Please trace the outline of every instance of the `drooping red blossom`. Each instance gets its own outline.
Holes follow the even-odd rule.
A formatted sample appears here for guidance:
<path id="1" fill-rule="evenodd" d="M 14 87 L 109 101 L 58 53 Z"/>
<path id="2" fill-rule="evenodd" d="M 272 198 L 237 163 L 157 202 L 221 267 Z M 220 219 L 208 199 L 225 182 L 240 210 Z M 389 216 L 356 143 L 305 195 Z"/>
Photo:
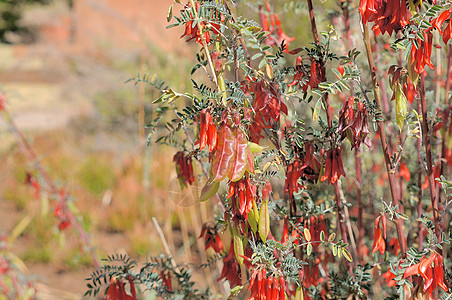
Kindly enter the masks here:
<path id="1" fill-rule="evenodd" d="M 263 299 L 285 300 L 285 295 L 284 290 L 286 285 L 284 277 L 280 276 L 278 279 L 276 276 L 271 276 L 267 278 L 266 271 L 267 269 L 263 268 L 259 270 L 254 269 L 251 276 L 248 290 L 252 293 L 248 299 L 249 300 L 265 300 Z"/>
<path id="2" fill-rule="evenodd" d="M 266 45 L 272 46 L 276 45 L 278 48 L 284 40 L 287 46 L 283 52 L 288 52 L 288 44 L 293 41 L 296 37 L 288 37 L 284 32 L 282 28 L 281 22 L 278 14 L 272 12 L 266 0 L 266 8 L 269 14 L 266 15 L 262 9 L 259 12 L 262 28 L 265 31 L 270 32 L 265 41 Z M 269 16 L 270 14 L 270 23 L 269 20 Z"/>
<path id="3" fill-rule="evenodd" d="M 442 38 L 444 43 L 447 44 L 450 39 L 452 39 L 452 24 L 451 20 L 452 12 L 452 8 L 449 8 L 441 13 L 438 17 L 434 18 L 431 22 L 432 26 L 431 28 L 435 28 L 442 34 Z M 443 29 L 442 27 L 443 25 L 448 19 L 449 21 Z"/>
<path id="4" fill-rule="evenodd" d="M 250 134 L 251 142 L 258 143 L 261 138 L 263 138 L 262 131 L 265 129 L 272 128 L 275 123 L 279 122 L 281 112 L 287 115 L 287 106 L 282 102 L 282 98 L 278 93 L 278 86 L 274 84 L 267 85 L 264 81 L 259 81 L 251 84 L 251 90 L 254 94 L 254 105 L 253 103 L 254 117 L 250 129 Z"/>
<path id="5" fill-rule="evenodd" d="M 376 35 L 382 34 L 386 33 L 391 36 L 395 32 L 400 30 L 407 25 L 408 25 L 411 14 L 407 6 L 407 2 L 404 0 L 360 0 L 359 9 L 362 19 L 365 24 L 369 22 L 374 22 L 374 25 L 372 29 Z"/>
<path id="6" fill-rule="evenodd" d="M 198 238 L 204 237 L 205 245 L 205 250 L 206 250 L 211 247 L 216 253 L 219 253 L 223 251 L 223 244 L 218 232 L 217 228 L 214 226 L 210 226 L 206 224 L 203 224 L 201 232 Z"/>
<path id="7" fill-rule="evenodd" d="M 204 38 L 207 44 L 209 44 L 211 40 L 210 36 L 209 29 L 215 34 L 219 34 L 220 30 L 220 26 L 219 23 L 225 21 L 224 15 L 220 14 L 219 16 L 215 16 L 216 20 L 213 22 L 208 22 L 204 21 L 199 22 L 200 27 L 203 33 Z M 186 23 L 185 27 L 185 31 L 181 38 L 185 36 L 189 38 L 185 41 L 188 42 L 194 39 L 196 43 L 202 44 L 202 38 L 197 24 L 194 24 L 194 19 Z M 191 4 L 189 3 L 185 5 L 183 12 L 189 12 L 191 18 L 194 18 L 191 11 Z M 196 8 L 196 12 L 198 12 L 201 4 L 198 2 L 195 4 Z M 206 25 L 209 24 L 209 27 Z"/>
<path id="8" fill-rule="evenodd" d="M 390 269 L 388 271 L 382 274 L 383 278 L 384 278 L 386 283 L 388 287 L 392 287 L 396 285 L 395 277 L 396 277 L 394 273 L 392 273 Z"/>
<path id="9" fill-rule="evenodd" d="M 325 68 L 322 68 L 321 63 L 313 57 L 311 57 L 311 64 L 310 73 L 309 86 L 313 89 L 317 88 L 319 84 L 320 83 L 324 81 L 325 81 Z"/>
<path id="10" fill-rule="evenodd" d="M 234 215 L 236 216 L 240 215 L 247 218 L 248 214 L 252 209 L 253 201 L 256 195 L 256 186 L 251 183 L 249 176 L 245 175 L 241 180 L 234 182 L 230 182 L 229 194 L 226 198 L 231 199 L 231 203 Z"/>
<path id="11" fill-rule="evenodd" d="M 284 195 L 288 195 L 289 199 L 293 199 L 293 194 L 298 192 L 303 186 L 298 180 L 301 178 L 310 180 L 317 181 L 319 177 L 319 173 L 321 168 L 321 164 L 314 154 L 315 148 L 312 142 L 306 142 L 304 146 L 304 154 L 300 153 L 296 159 L 291 163 L 287 165 L 286 170 L 286 177 L 284 191 Z"/>
<path id="12" fill-rule="evenodd" d="M 319 269 L 320 259 L 316 257 L 315 261 L 311 261 L 306 265 L 303 267 L 304 277 L 303 284 L 306 289 L 307 289 L 312 285 L 317 287 L 320 282 L 320 271 Z"/>
<path id="13" fill-rule="evenodd" d="M 240 265 L 236 258 L 234 248 L 234 244 L 232 239 L 231 242 L 229 249 L 228 255 L 223 258 L 223 268 L 221 272 L 220 277 L 216 280 L 219 281 L 225 279 L 229 281 L 231 287 L 241 285 L 241 270 Z"/>
<path id="14" fill-rule="evenodd" d="M 70 226 L 71 222 L 68 215 L 67 214 L 66 210 L 68 209 L 65 202 L 66 200 L 66 196 L 63 190 L 60 194 L 60 201 L 55 201 L 54 204 L 54 215 L 58 220 L 59 222 L 58 227 L 60 231 L 64 230 Z"/>
<path id="15" fill-rule="evenodd" d="M 169 292 L 172 292 L 172 284 L 171 277 L 168 271 L 165 275 L 165 272 L 163 271 L 160 272 L 160 277 L 162 280 L 164 284 L 164 285 Z"/>
<path id="16" fill-rule="evenodd" d="M 392 252 L 397 256 L 400 252 L 400 244 L 397 238 L 396 239 L 395 237 L 391 239 L 389 243 L 389 246 Z"/>
<path id="17" fill-rule="evenodd" d="M 177 177 L 182 186 L 183 185 L 192 184 L 194 183 L 194 174 L 192 162 L 192 158 L 190 156 L 186 155 L 185 155 L 183 151 L 178 151 L 175 155 L 173 159 L 176 163 L 176 167 Z"/>
<path id="18" fill-rule="evenodd" d="M 269 195 L 272 193 L 272 188 L 270 182 L 266 182 L 264 186 L 261 189 L 261 191 L 262 199 L 265 200 L 269 199 Z"/>
<path id="19" fill-rule="evenodd" d="M 218 135 L 217 132 L 216 127 L 213 121 L 213 118 L 209 111 L 204 109 L 200 113 L 199 117 L 200 121 L 199 139 L 195 144 L 200 144 L 200 149 L 204 149 L 207 144 L 209 151 L 210 153 L 215 149 L 217 142 Z"/>
<path id="20" fill-rule="evenodd" d="M 292 82 L 287 85 L 290 86 L 294 86 L 301 83 L 303 92 L 307 92 L 309 85 L 309 75 L 305 72 L 303 68 L 302 57 L 298 56 L 296 60 L 295 71 L 294 77 Z"/>
<path id="21" fill-rule="evenodd" d="M 386 238 L 386 218 L 383 214 L 375 219 L 375 220 L 374 242 L 372 248 L 372 253 L 378 252 L 379 250 L 382 256 L 385 253 L 386 245 L 384 238 Z M 383 230 L 383 234 L 382 236 L 382 231 L 380 227 L 380 223 L 382 223 Z"/>
<path id="22" fill-rule="evenodd" d="M 41 191 L 41 187 L 38 181 L 30 172 L 26 172 L 25 184 L 30 185 L 34 188 L 34 198 L 37 199 L 38 199 Z"/>
<path id="23" fill-rule="evenodd" d="M 371 149 L 371 140 L 367 137 L 370 132 L 368 126 L 368 120 L 367 122 L 368 114 L 367 109 L 363 102 L 360 101 L 358 102 L 356 112 L 354 108 L 355 98 L 351 97 L 345 102 L 343 107 L 339 113 L 339 122 L 338 127 L 336 132 L 341 134 L 341 141 L 347 137 L 348 137 L 352 145 L 352 149 L 360 146 L 362 142 Z"/>
<path id="24" fill-rule="evenodd" d="M 400 166 L 399 173 L 399 177 L 403 177 L 406 181 L 407 182 L 409 182 L 411 175 L 405 163 L 401 163 Z"/>
<path id="25" fill-rule="evenodd" d="M 327 151 L 326 156 L 326 161 L 325 165 L 324 174 L 321 178 L 322 183 L 327 180 L 329 184 L 333 184 L 337 182 L 341 176 L 347 177 L 343 167 L 340 147 L 336 147 L 331 149 Z"/>
<path id="26" fill-rule="evenodd" d="M 416 93 L 416 88 L 409 77 L 408 75 L 406 78 L 406 82 L 403 86 L 402 89 L 405 96 L 410 103 L 411 104 L 413 103 Z"/>
<path id="27" fill-rule="evenodd" d="M 420 47 L 416 48 L 416 44 L 414 40 L 412 42 L 412 46 L 410 56 L 410 64 L 414 71 L 418 74 L 422 74 L 425 70 L 425 65 L 429 66 L 432 69 L 434 69 L 434 65 L 431 61 L 431 57 L 433 34 L 429 31 L 425 32 L 423 33 L 424 37 L 424 41 L 419 38 L 416 39 L 419 46 Z"/>
<path id="28" fill-rule="evenodd" d="M 114 279 L 112 277 L 112 280 L 108 288 L 107 294 L 106 295 L 105 300 L 135 300 L 138 298 L 127 294 L 126 291 L 124 282 L 120 280 Z"/>
<path id="29" fill-rule="evenodd" d="M 421 275 L 424 280 L 423 291 L 428 293 L 430 299 L 433 299 L 433 292 L 438 285 L 441 288 L 445 291 L 449 291 L 444 281 L 443 260 L 443 256 L 433 251 L 428 258 L 423 257 L 420 262 L 407 268 L 404 273 L 404 278 L 411 276 L 417 275 Z"/>

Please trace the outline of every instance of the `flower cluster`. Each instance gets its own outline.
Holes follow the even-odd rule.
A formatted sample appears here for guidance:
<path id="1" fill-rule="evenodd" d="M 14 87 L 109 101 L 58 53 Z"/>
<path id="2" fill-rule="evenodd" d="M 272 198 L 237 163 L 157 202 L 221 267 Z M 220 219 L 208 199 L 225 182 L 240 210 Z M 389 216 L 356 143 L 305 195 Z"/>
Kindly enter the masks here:
<path id="1" fill-rule="evenodd" d="M 220 277 L 216 280 L 219 281 L 223 279 L 224 279 L 228 280 L 231 286 L 232 287 L 236 286 L 241 285 L 241 270 L 240 265 L 236 258 L 234 248 L 234 244 L 232 240 L 229 249 L 228 255 L 223 258 L 223 268 L 221 272 Z"/>
<path id="2" fill-rule="evenodd" d="M 432 25 L 431 29 L 432 27 L 436 28 L 442 35 L 443 42 L 446 44 L 451 38 L 452 40 L 452 24 L 451 20 L 452 12 L 452 8 L 449 8 L 441 13 L 436 19 L 435 17 L 431 23 Z M 444 30 L 442 27 L 446 20 L 450 20 L 447 24 L 444 28 Z"/>
<path id="3" fill-rule="evenodd" d="M 185 31 L 181 38 L 187 35 L 188 39 L 186 41 L 188 42 L 194 39 L 196 43 L 202 44 L 202 35 L 203 35 L 205 40 L 208 45 L 211 41 L 210 36 L 208 29 L 210 28 L 213 33 L 217 35 L 220 33 L 220 27 L 219 22 L 225 22 L 225 17 L 221 14 L 220 14 L 218 22 L 212 22 L 206 23 L 206 21 L 201 21 L 198 23 L 194 23 L 194 20 L 188 21 L 185 26 Z M 189 3 L 184 6 L 184 11 L 188 12 L 193 20 L 194 17 L 191 12 L 191 4 Z M 195 4 L 196 8 L 196 12 L 198 12 L 201 4 L 198 2 Z M 203 33 L 201 34 L 199 28 L 200 28 Z M 199 23 L 199 27 L 198 26 Z"/>
<path id="4" fill-rule="evenodd" d="M 176 163 L 177 178 L 178 178 L 181 185 L 185 185 L 190 184 L 190 185 L 194 183 L 194 175 L 192 161 L 191 157 L 187 155 L 185 155 L 183 151 L 178 151 L 175 155 L 173 159 Z"/>
<path id="5" fill-rule="evenodd" d="M 251 141 L 257 143 L 262 137 L 262 131 L 268 128 L 272 128 L 273 124 L 279 121 L 281 112 L 287 115 L 287 106 L 282 101 L 282 97 L 277 94 L 278 86 L 273 84 L 268 85 L 263 81 L 259 81 L 251 84 L 251 90 L 254 94 L 255 101 L 253 105 L 254 117 L 252 124 L 250 127 L 250 133 Z"/>
<path id="6" fill-rule="evenodd" d="M 299 181 L 300 178 L 315 181 L 317 181 L 319 177 L 319 173 L 321 168 L 321 164 L 314 154 L 315 148 L 312 142 L 306 142 L 304 146 L 304 154 L 300 153 L 296 159 L 291 163 L 287 165 L 286 173 L 286 177 L 284 189 L 284 195 L 288 195 L 289 199 L 293 199 L 293 194 L 298 192 L 303 185 Z"/>
<path id="7" fill-rule="evenodd" d="M 418 74 L 422 74 L 425 70 L 425 65 L 429 66 L 432 69 L 434 69 L 434 66 L 431 61 L 432 43 L 433 38 L 433 34 L 429 31 L 424 31 L 423 34 L 424 38 L 422 41 L 418 36 L 416 40 L 412 40 L 412 45 L 409 59 L 410 64 L 414 71 Z"/>
<path id="8" fill-rule="evenodd" d="M 386 237 L 386 218 L 383 214 L 375 219 L 374 241 L 372 248 L 372 253 L 374 253 L 378 251 L 380 251 L 381 255 L 383 255 L 385 251 L 386 247 L 385 239 Z M 382 224 L 383 232 L 380 227 L 380 223 Z"/>
<path id="9" fill-rule="evenodd" d="M 364 23 L 370 22 L 374 22 L 374 25 L 372 29 L 376 35 L 388 33 L 388 36 L 400 30 L 408 24 L 411 16 L 410 12 L 407 7 L 407 2 L 404 0 L 360 0 L 359 9 L 362 19 Z"/>
<path id="10" fill-rule="evenodd" d="M 404 278 L 411 276 L 417 275 L 421 275 L 424 280 L 423 289 L 422 289 L 424 293 L 428 293 L 429 299 L 433 299 L 433 292 L 437 286 L 438 286 L 447 292 L 448 289 L 444 282 L 443 257 L 439 254 L 433 251 L 428 258 L 423 257 L 423 259 L 418 263 L 407 268 L 404 273 Z"/>
<path id="11" fill-rule="evenodd" d="M 295 39 L 295 37 L 289 37 L 284 33 L 278 13 L 272 13 L 269 4 L 265 0 L 266 8 L 270 16 L 270 23 L 268 14 L 265 14 L 261 8 L 259 13 L 262 27 L 264 31 L 270 32 L 265 41 L 266 45 L 273 46 L 275 45 L 279 47 L 284 40 L 287 45 Z M 283 51 L 288 53 L 288 47 Z"/>
<path id="12" fill-rule="evenodd" d="M 347 177 L 343 167 L 340 147 L 336 147 L 331 149 L 327 151 L 326 156 L 326 161 L 325 165 L 324 174 L 321 178 L 322 183 L 327 180 L 329 184 L 333 184 L 337 182 L 341 175 L 342 176 Z"/>
<path id="13" fill-rule="evenodd" d="M 368 137 L 369 132 L 367 119 L 368 117 L 368 113 L 366 107 L 363 102 L 360 101 L 358 102 L 356 112 L 354 108 L 355 98 L 351 97 L 345 102 L 343 107 L 339 113 L 339 124 L 337 129 L 337 133 L 340 133 L 342 141 L 345 137 L 348 137 L 352 145 L 352 149 L 360 146 L 362 142 L 371 149 L 371 141 Z"/>
<path id="14" fill-rule="evenodd" d="M 112 280 L 109 286 L 108 291 L 106 295 L 105 300 L 119 300 L 117 299 L 126 300 L 137 300 L 136 290 L 135 289 L 134 284 L 131 278 L 129 278 L 130 289 L 132 295 L 128 295 L 126 291 L 125 284 L 124 282 L 118 279 L 116 279 L 112 278 Z"/>
<path id="15" fill-rule="evenodd" d="M 242 216 L 246 219 L 253 206 L 253 201 L 256 195 L 256 186 L 251 184 L 249 176 L 245 175 L 243 178 L 238 181 L 234 182 L 230 182 L 229 193 L 227 197 L 229 199 L 231 199 L 231 203 L 234 216 Z"/>
<path id="16" fill-rule="evenodd" d="M 209 151 L 210 152 L 214 151 L 217 143 L 218 134 L 217 133 L 216 127 L 213 121 L 213 117 L 208 110 L 203 110 L 200 114 L 200 121 L 199 140 L 194 144 L 199 144 L 200 149 L 204 149 L 207 144 Z"/>
<path id="17" fill-rule="evenodd" d="M 265 299 L 284 300 L 286 299 L 285 294 L 285 289 L 286 283 L 284 277 L 280 275 L 279 279 L 275 276 L 269 276 L 267 279 L 267 272 L 265 268 L 258 270 L 254 270 L 251 276 L 250 282 L 248 290 L 252 291 L 251 292 L 251 296 L 247 300 L 261 300 Z"/>
<path id="18" fill-rule="evenodd" d="M 214 226 L 208 226 L 207 224 L 203 224 L 201 232 L 198 238 L 204 237 L 205 245 L 205 250 L 206 250 L 211 247 L 216 253 L 219 253 L 223 251 L 223 244 L 218 232 L 217 228 Z"/>

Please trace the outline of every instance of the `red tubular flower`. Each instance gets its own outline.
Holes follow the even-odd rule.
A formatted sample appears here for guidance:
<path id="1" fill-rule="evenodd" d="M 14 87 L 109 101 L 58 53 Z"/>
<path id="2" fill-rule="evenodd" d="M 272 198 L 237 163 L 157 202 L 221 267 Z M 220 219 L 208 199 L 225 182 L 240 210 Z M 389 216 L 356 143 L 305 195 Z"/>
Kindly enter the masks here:
<path id="1" fill-rule="evenodd" d="M 248 214 L 252 209 L 253 201 L 256 195 L 256 186 L 252 185 L 248 175 L 246 175 L 238 181 L 234 182 L 230 182 L 230 186 L 229 193 L 227 197 L 231 199 L 231 204 L 233 209 L 233 213 L 236 217 L 240 215 L 247 218 Z"/>
<path id="2" fill-rule="evenodd" d="M 326 162 L 325 167 L 324 174 L 321 178 L 322 183 L 323 182 L 327 179 L 329 184 L 333 184 L 337 182 L 341 175 L 345 177 L 346 177 L 346 174 L 343 168 L 341 155 L 341 151 L 340 147 L 339 147 L 328 150 L 326 156 Z"/>
<path id="3" fill-rule="evenodd" d="M 285 280 L 281 275 L 279 278 L 271 276 L 268 279 L 266 276 L 266 269 L 264 268 L 259 270 L 254 269 L 252 273 L 248 290 L 252 293 L 248 299 L 249 300 L 267 300 L 271 299 L 276 300 L 284 300 L 285 298 L 284 292 L 285 284 Z"/>
<path id="4" fill-rule="evenodd" d="M 160 273 L 160 277 L 162 280 L 166 288 L 169 292 L 172 292 L 172 285 L 171 278 L 169 272 L 166 275 L 165 272 L 161 271 Z"/>
<path id="5" fill-rule="evenodd" d="M 206 225 L 208 224 L 203 224 L 201 232 L 199 237 L 198 238 L 204 237 L 205 245 L 205 250 L 207 250 L 210 246 L 216 253 L 220 253 L 224 249 L 223 244 L 218 232 L 217 228 L 213 226 L 213 227 Z"/>
<path id="6" fill-rule="evenodd" d="M 432 64 L 431 59 L 432 44 L 433 34 L 430 31 L 424 32 L 424 38 L 423 42 L 420 38 L 417 38 L 417 43 L 420 47 L 416 49 L 416 45 L 413 39 L 412 44 L 410 59 L 411 65 L 414 71 L 418 74 L 422 74 L 425 70 L 425 65 L 429 66 L 432 69 L 434 69 L 434 65 Z"/>
<path id="7" fill-rule="evenodd" d="M 287 46 L 283 52 L 288 52 L 288 44 L 293 41 L 296 37 L 288 37 L 284 32 L 282 28 L 281 22 L 278 14 L 271 13 L 270 7 L 267 2 L 265 2 L 267 10 L 270 15 L 270 19 L 271 23 L 269 24 L 268 15 L 264 14 L 262 8 L 259 13 L 262 27 L 263 30 L 270 32 L 265 41 L 266 45 L 273 46 L 275 45 L 279 47 L 284 40 Z"/>
<path id="8" fill-rule="evenodd" d="M 190 156 L 185 156 L 184 151 L 180 151 L 175 154 L 175 155 L 173 159 L 176 163 L 176 171 L 178 175 L 177 177 L 182 186 L 183 185 L 192 184 L 194 183 L 194 174 L 193 169 L 192 160 Z"/>
<path id="9" fill-rule="evenodd" d="M 67 215 L 66 210 L 68 209 L 65 203 L 65 195 L 61 193 L 60 197 L 60 201 L 58 201 L 54 202 L 54 215 L 58 220 L 59 224 L 58 225 L 59 230 L 62 231 L 69 227 L 71 224 L 69 217 Z"/>
<path id="10" fill-rule="evenodd" d="M 234 247 L 233 241 L 231 240 L 229 251 L 227 256 L 223 258 L 223 268 L 219 278 L 216 280 L 219 281 L 222 279 L 225 279 L 229 281 L 231 287 L 241 285 L 241 271 L 239 263 L 236 258 L 235 256 Z"/>
<path id="11" fill-rule="evenodd" d="M 406 181 L 407 182 L 409 182 L 411 175 L 408 169 L 405 164 L 406 163 L 402 163 L 400 164 L 399 177 L 403 177 Z"/>
<path id="12" fill-rule="evenodd" d="M 311 64 L 310 73 L 309 86 L 313 89 L 317 88 L 319 83 L 325 80 L 324 68 L 322 68 L 320 62 L 311 57 Z"/>
<path id="13" fill-rule="evenodd" d="M 339 111 L 339 124 L 336 132 L 341 134 L 341 141 L 346 137 L 348 137 L 352 145 L 352 149 L 360 146 L 362 142 L 371 149 L 371 141 L 368 137 L 368 134 L 370 134 L 368 127 L 368 120 L 367 122 L 368 114 L 367 109 L 363 102 L 360 101 L 358 102 L 356 112 L 354 108 L 355 99 L 351 96 L 346 103 L 345 101 L 343 108 Z"/>
<path id="14" fill-rule="evenodd" d="M 106 295 L 105 300 L 135 300 L 138 298 L 129 295 L 126 293 L 125 286 L 124 282 L 112 278 L 112 280 L 108 288 L 107 294 Z"/>
<path id="15" fill-rule="evenodd" d="M 438 17 L 433 19 L 431 22 L 432 26 L 428 29 L 436 28 L 442 35 L 443 43 L 447 44 L 450 39 L 452 39 L 452 24 L 451 20 L 452 12 L 452 8 L 449 8 L 441 13 Z M 443 30 L 442 26 L 444 22 L 449 19 L 449 21 Z"/>
<path id="16" fill-rule="evenodd" d="M 359 9 L 364 23 L 370 22 L 374 22 L 374 25 L 372 29 L 376 35 L 387 33 L 389 35 L 400 30 L 408 24 L 411 16 L 410 12 L 407 7 L 407 2 L 404 0 L 360 0 Z"/>
<path id="17" fill-rule="evenodd" d="M 302 84 L 302 88 L 303 92 L 307 92 L 307 90 L 309 86 L 309 76 L 303 69 L 302 57 L 298 56 L 296 60 L 295 71 L 294 77 L 292 82 L 287 85 L 289 86 L 293 86 L 298 84 Z"/>
<path id="18" fill-rule="evenodd" d="M 263 137 L 261 134 L 264 129 L 268 128 L 272 128 L 275 123 L 279 122 L 281 112 L 287 115 L 287 107 L 282 101 L 282 97 L 277 94 L 278 87 L 276 84 L 272 85 L 267 85 L 263 80 L 252 84 L 251 89 L 254 94 L 255 100 L 253 106 L 254 114 L 255 112 L 254 118 L 250 127 L 250 137 L 252 142 L 257 143 Z"/>
<path id="19" fill-rule="evenodd" d="M 383 278 L 384 278 L 386 283 L 388 287 L 392 287 L 396 285 L 396 281 L 394 280 L 396 276 L 395 275 L 395 274 L 390 271 L 392 270 L 388 270 L 388 271 L 382 274 Z"/>
<path id="20" fill-rule="evenodd" d="M 385 240 L 383 239 L 386 238 L 386 218 L 383 214 L 375 219 L 375 223 L 374 242 L 372 248 L 372 253 L 374 253 L 378 251 L 380 251 L 381 255 L 383 255 L 385 251 L 386 247 Z M 381 221 L 383 229 L 383 235 L 379 225 Z M 383 237 L 384 234 L 384 238 Z"/>
<path id="21" fill-rule="evenodd" d="M 434 289 L 438 286 L 447 292 L 448 289 L 444 282 L 443 263 L 443 256 L 435 252 L 432 252 L 428 258 L 423 257 L 420 262 L 407 268 L 404 273 L 404 278 L 409 277 L 407 276 L 421 275 L 424 280 L 423 291 L 429 294 L 430 299 L 433 299 L 433 293 Z"/>
<path id="22" fill-rule="evenodd" d="M 30 185 L 34 188 L 35 193 L 34 194 L 34 198 L 37 199 L 39 198 L 40 193 L 41 189 L 40 185 L 38 181 L 30 172 L 26 172 L 26 175 L 25 184 Z"/>
<path id="23" fill-rule="evenodd" d="M 218 136 L 217 132 L 216 127 L 213 121 L 213 118 L 209 111 L 204 109 L 200 113 L 200 124 L 199 139 L 195 144 L 200 144 L 200 149 L 204 149 L 205 146 L 208 145 L 209 152 L 211 152 L 215 149 L 217 142 Z"/>
<path id="24" fill-rule="evenodd" d="M 397 238 L 392 238 L 389 243 L 389 245 L 392 249 L 391 251 L 397 256 L 399 254 L 400 250 L 400 246 L 399 242 Z"/>
<path id="25" fill-rule="evenodd" d="M 199 26 L 204 33 L 203 34 L 205 40 L 208 45 L 211 41 L 209 31 L 204 28 L 209 24 L 211 31 L 215 34 L 219 34 L 220 30 L 220 22 L 225 22 L 225 18 L 221 13 L 219 16 L 215 16 L 216 21 L 207 23 L 204 21 L 199 22 Z M 194 21 L 192 20 L 186 23 L 185 27 L 185 31 L 181 38 L 187 35 L 188 39 L 185 41 L 188 42 L 194 39 L 196 43 L 202 44 L 202 40 L 201 35 L 199 31 L 198 25 L 193 25 Z M 184 11 L 190 12 L 189 13 L 192 19 L 194 17 L 191 12 L 191 4 L 189 3 L 185 5 L 183 12 Z M 194 5 L 196 5 L 196 11 L 198 12 L 201 4 L 198 2 Z"/>

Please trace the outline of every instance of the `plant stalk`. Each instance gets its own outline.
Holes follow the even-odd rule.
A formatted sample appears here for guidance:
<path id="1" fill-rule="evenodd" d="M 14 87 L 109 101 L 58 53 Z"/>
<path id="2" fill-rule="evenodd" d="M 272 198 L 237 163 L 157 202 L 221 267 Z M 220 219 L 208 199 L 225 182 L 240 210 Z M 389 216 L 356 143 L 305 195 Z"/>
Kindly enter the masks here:
<path id="1" fill-rule="evenodd" d="M 386 138 L 385 126 L 383 121 L 377 119 L 378 132 L 380 136 L 380 140 L 384 156 L 385 164 L 388 176 L 390 187 L 391 194 L 393 205 L 399 205 L 399 200 L 397 196 L 394 173 L 392 167 L 391 161 L 390 161 L 388 145 Z M 367 57 L 372 79 L 375 101 L 378 107 L 381 108 L 381 103 L 380 92 L 378 84 L 377 73 L 376 75 L 377 69 L 374 63 L 370 42 L 368 26 L 362 21 L 361 23 L 362 27 L 363 41 L 365 45 Z M 395 221 L 399 243 L 401 247 L 402 258 L 406 258 L 406 241 L 403 232 L 403 223 L 401 218 L 397 218 Z M 398 211 L 400 211 L 400 207 L 398 207 Z"/>

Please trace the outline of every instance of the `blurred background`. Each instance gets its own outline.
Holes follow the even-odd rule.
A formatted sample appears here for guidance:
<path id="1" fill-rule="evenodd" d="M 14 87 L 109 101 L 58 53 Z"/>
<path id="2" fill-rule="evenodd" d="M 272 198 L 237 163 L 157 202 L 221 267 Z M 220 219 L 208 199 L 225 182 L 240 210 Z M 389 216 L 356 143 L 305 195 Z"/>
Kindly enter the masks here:
<path id="1" fill-rule="evenodd" d="M 189 254 L 182 246 L 179 214 L 183 214 L 184 226 L 191 228 L 190 211 L 200 220 L 199 212 L 193 208 L 183 211 L 169 199 L 167 190 L 175 173 L 172 163 L 173 152 L 160 146 L 146 149 L 144 125 L 152 119 L 152 99 L 156 98 L 158 92 L 145 86 L 125 82 L 139 73 L 157 74 L 179 89 L 184 89 L 190 79 L 185 75 L 190 69 L 191 49 L 179 37 L 183 32 L 181 28 L 166 30 L 166 15 L 172 0 L 17 0 L 0 2 L 0 91 L 6 95 L 6 105 L 19 127 L 35 149 L 42 163 L 56 184 L 69 191 L 83 226 L 87 230 L 99 256 L 104 258 L 107 254 L 126 253 L 143 261 L 147 255 L 162 253 L 161 241 L 150 218 L 156 215 L 175 256 Z M 21 272 L 34 281 L 41 299 L 79 299 L 86 289 L 85 280 L 94 269 L 91 259 L 83 250 L 76 232 L 72 228 L 60 233 L 53 209 L 44 195 L 34 199 L 33 188 L 25 184 L 26 171 L 33 172 L 32 163 L 23 156 L 7 123 L 0 117 L 0 234 L 8 237 L 8 248 L 23 264 L 18 263 Z M 196 239 L 190 237 L 185 227 L 186 242 L 196 245 Z"/>
<path id="2" fill-rule="evenodd" d="M 145 125 L 151 123 L 156 110 L 151 103 L 159 94 L 152 87 L 125 82 L 139 73 L 158 76 L 178 91 L 192 91 L 189 73 L 194 64 L 194 54 L 199 47 L 180 38 L 184 28 L 165 29 L 168 24 L 166 17 L 171 0 L 0 0 L 0 92 L 6 96 L 6 106 L 19 128 L 33 146 L 41 162 L 57 185 L 70 193 L 74 211 L 88 233 L 99 257 L 117 253 L 126 253 L 140 261 L 163 252 L 163 242 L 151 217 L 155 216 L 171 252 L 178 262 L 204 263 L 206 259 L 203 242 L 197 239 L 202 223 L 212 220 L 212 203 L 195 204 L 198 191 L 196 185 L 192 191 L 179 193 L 173 161 L 175 150 L 161 145 L 147 147 Z M 91 258 L 86 254 L 75 231 L 70 229 L 60 232 L 52 204 L 45 194 L 35 198 L 33 187 L 24 183 L 28 172 L 33 172 L 33 162 L 25 158 L 6 122 L 0 117 L 0 234 L 3 238 L 3 248 L 16 257 L 15 267 L 33 283 L 42 299 L 79 299 L 86 290 L 85 280 L 94 269 Z M 298 46 L 308 39 L 309 32 L 302 30 L 308 22 L 307 18 L 293 17 L 304 9 L 282 6 L 277 12 L 298 22 L 284 26 L 288 36 L 297 36 Z M 211 287 L 214 292 L 225 292 L 215 287 L 221 266 L 217 268 L 206 268 L 193 276 L 201 287 Z M 258 19 L 256 1 L 249 1 L 234 7 L 249 18 Z M 180 8 L 176 6 L 173 13 L 177 15 Z M 282 1 L 269 1 L 275 6 Z"/>

